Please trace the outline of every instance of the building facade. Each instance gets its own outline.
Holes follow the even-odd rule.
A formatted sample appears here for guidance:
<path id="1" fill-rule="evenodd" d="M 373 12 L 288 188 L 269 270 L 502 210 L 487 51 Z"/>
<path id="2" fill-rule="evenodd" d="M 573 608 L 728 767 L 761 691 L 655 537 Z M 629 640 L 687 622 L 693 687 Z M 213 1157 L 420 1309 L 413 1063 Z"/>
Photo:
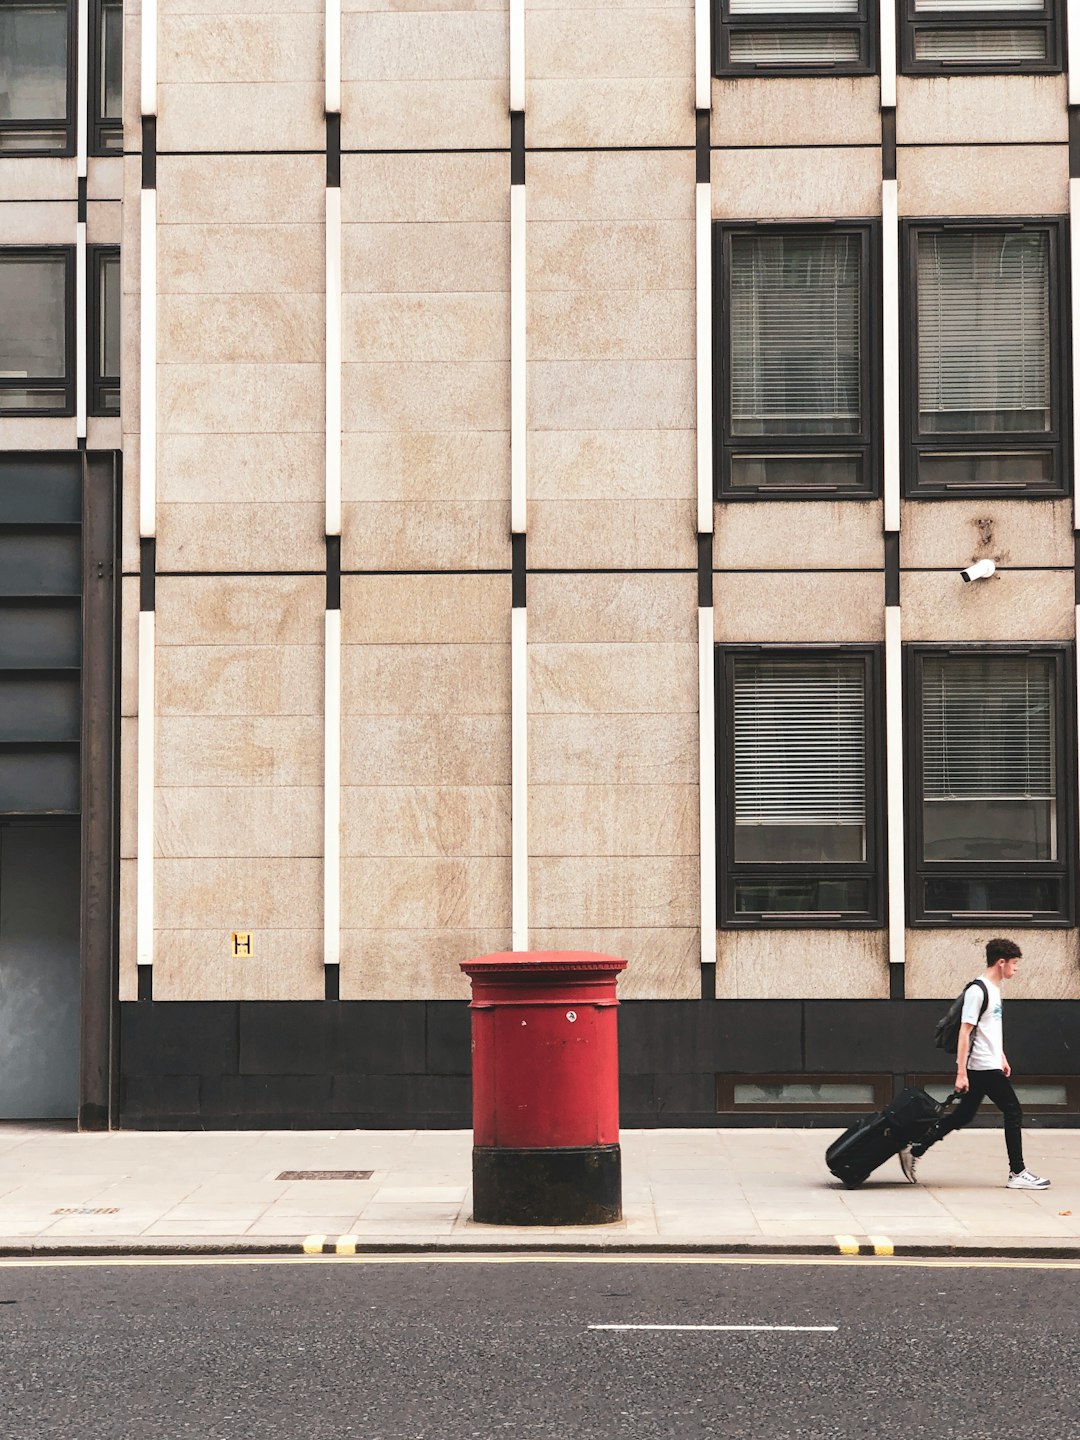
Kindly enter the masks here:
<path id="1" fill-rule="evenodd" d="M 906 0 L 726 0 L 641 4 L 341 0 L 0 0 L 0 1118 L 77 1115 L 85 1126 L 458 1126 L 469 1123 L 468 993 L 459 962 L 491 950 L 587 949 L 622 955 L 621 1066 L 625 1124 L 829 1123 L 877 1104 L 910 1076 L 939 1082 L 948 1068 L 930 1038 L 943 1001 L 980 968 L 987 937 L 1012 934 L 1026 956 L 1009 996 L 1010 1055 L 1047 1124 L 1080 1115 L 1077 889 L 1076 549 L 1071 197 L 1080 193 L 1080 51 L 1069 68 L 1070 0 L 983 6 Z"/>

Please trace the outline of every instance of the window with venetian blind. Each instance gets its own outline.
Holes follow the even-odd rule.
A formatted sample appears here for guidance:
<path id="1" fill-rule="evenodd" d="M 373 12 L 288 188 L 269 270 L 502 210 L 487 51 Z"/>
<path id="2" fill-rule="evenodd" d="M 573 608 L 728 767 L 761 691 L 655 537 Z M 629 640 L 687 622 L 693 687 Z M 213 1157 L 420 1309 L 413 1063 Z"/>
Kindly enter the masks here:
<path id="1" fill-rule="evenodd" d="M 908 494 L 1062 494 L 1066 487 L 1061 424 L 1064 358 L 1061 344 L 1059 314 L 1060 221 L 1007 224 L 910 224 L 910 290 L 907 333 L 915 332 L 915 344 L 909 347 L 910 442 L 907 488 Z"/>
<path id="2" fill-rule="evenodd" d="M 902 66 L 910 73 L 1034 73 L 1060 70 L 1062 65 L 1059 9 L 1053 0 L 906 0 Z"/>
<path id="3" fill-rule="evenodd" d="M 947 650 L 917 647 L 909 654 L 910 754 L 909 804 L 913 850 L 912 918 L 923 923 L 1067 923 L 1072 906 L 1069 876 L 1071 790 L 1066 733 L 1072 729 L 1066 652 L 1061 648 Z"/>
<path id="4" fill-rule="evenodd" d="M 717 230 L 722 313 L 716 382 L 721 388 L 722 443 L 719 449 L 719 493 L 727 498 L 821 495 L 830 498 L 875 493 L 877 480 L 873 418 L 876 394 L 876 254 L 869 226 L 774 227 Z"/>
<path id="5" fill-rule="evenodd" d="M 719 0 L 714 27 L 714 67 L 716 74 L 810 74 L 871 73 L 876 64 L 870 0 Z"/>
<path id="6" fill-rule="evenodd" d="M 866 648 L 838 651 L 807 649 L 722 650 L 721 763 L 724 797 L 720 850 L 724 924 L 737 925 L 877 924 L 881 913 L 877 826 L 879 673 L 877 652 Z"/>

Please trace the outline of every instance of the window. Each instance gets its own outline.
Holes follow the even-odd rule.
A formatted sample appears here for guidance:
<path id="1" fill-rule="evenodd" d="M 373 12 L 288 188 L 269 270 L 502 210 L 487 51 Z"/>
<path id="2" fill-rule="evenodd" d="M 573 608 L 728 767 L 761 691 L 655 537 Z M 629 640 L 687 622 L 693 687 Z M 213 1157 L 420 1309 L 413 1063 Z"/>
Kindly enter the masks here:
<path id="1" fill-rule="evenodd" d="M 871 231 L 868 226 L 717 228 L 722 315 L 716 375 L 721 394 L 716 414 L 723 417 L 719 462 L 719 495 L 727 499 L 821 495 L 830 498 L 875 494 L 877 485 L 873 415 L 877 393 L 876 295 Z"/>
<path id="2" fill-rule="evenodd" d="M 75 144 L 72 131 L 74 79 L 68 57 L 74 53 L 73 33 L 74 8 L 64 0 L 0 0 L 0 155 L 17 154 L 72 153 Z"/>
<path id="3" fill-rule="evenodd" d="M 1080 1112 L 1080 1076 L 1026 1076 L 1023 1081 L 1014 1081 L 1014 1088 L 1026 1114 L 1067 1114 Z M 943 1101 L 954 1089 L 951 1076 L 915 1074 L 905 1078 L 908 1085 L 927 1090 L 936 1100 Z M 997 1127 L 996 1117 L 989 1122 Z"/>
<path id="4" fill-rule="evenodd" d="M 720 741 L 723 831 L 720 842 L 722 922 L 727 926 L 877 925 L 882 906 L 878 861 L 881 848 L 875 797 L 879 792 L 879 655 L 873 648 L 827 652 L 811 649 L 725 649 L 720 652 L 722 693 Z"/>
<path id="5" fill-rule="evenodd" d="M 1054 0 L 906 0 L 903 67 L 907 72 L 932 74 L 1038 72 L 1055 71 L 1061 69 L 1061 38 Z"/>
<path id="6" fill-rule="evenodd" d="M 1059 323 L 1059 221 L 1015 223 L 909 224 L 908 335 L 914 324 L 918 341 L 908 348 L 909 440 L 907 491 L 909 495 L 1063 494 L 1066 474 L 1062 451 L 1062 391 L 1064 362 Z"/>
<path id="7" fill-rule="evenodd" d="M 791 75 L 852 73 L 872 73 L 876 67 L 871 20 L 870 0 L 718 0 L 717 22 L 714 26 L 714 69 L 717 74 L 768 74 Z"/>
<path id="8" fill-rule="evenodd" d="M 122 123 L 122 77 L 123 13 L 121 0 L 97 0 L 92 16 L 89 62 L 91 115 L 91 151 L 96 154 L 121 153 L 123 148 Z"/>
<path id="9" fill-rule="evenodd" d="M 716 1108 L 719 1113 L 749 1112 L 766 1114 L 872 1112 L 882 1109 L 893 1097 L 892 1077 L 887 1075 L 762 1075 L 722 1074 L 716 1076 Z"/>
<path id="10" fill-rule="evenodd" d="M 1073 728 L 1068 656 L 1064 648 L 912 648 L 908 651 L 909 817 L 911 919 L 913 923 L 982 926 L 999 923 L 1071 924 L 1072 782 L 1068 737 Z"/>
<path id="11" fill-rule="evenodd" d="M 118 415 L 120 406 L 120 374 L 121 318 L 120 257 L 119 247 L 102 247 L 91 248 L 89 260 L 90 269 L 88 333 L 91 352 L 88 370 L 90 385 L 90 413 L 96 415 Z"/>
<path id="12" fill-rule="evenodd" d="M 70 358 L 74 348 L 73 278 L 74 250 L 70 247 L 42 250 L 8 247 L 0 249 L 0 314 L 5 318 L 0 333 L 0 414 L 28 415 L 71 414 L 74 410 L 74 389 Z"/>

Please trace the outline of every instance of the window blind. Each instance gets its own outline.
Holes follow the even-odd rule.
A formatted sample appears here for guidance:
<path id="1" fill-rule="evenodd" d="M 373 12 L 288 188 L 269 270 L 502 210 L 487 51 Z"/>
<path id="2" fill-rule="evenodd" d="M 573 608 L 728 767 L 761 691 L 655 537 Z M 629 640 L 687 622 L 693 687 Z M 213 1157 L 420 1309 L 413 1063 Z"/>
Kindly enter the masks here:
<path id="1" fill-rule="evenodd" d="M 861 663 L 829 660 L 781 661 L 738 660 L 734 663 L 733 694 L 735 825 L 862 825 L 865 821 L 866 757 L 865 670 Z"/>
<path id="2" fill-rule="evenodd" d="M 958 13 L 973 12 L 1033 12 L 1041 14 L 1044 10 L 1044 0 L 915 0 L 915 9 L 916 13 L 933 12 L 954 12 Z"/>
<path id="3" fill-rule="evenodd" d="M 786 15 L 858 15 L 860 0 L 730 0 L 729 11 L 733 17 L 766 17 Z"/>
<path id="4" fill-rule="evenodd" d="M 731 255 L 731 417 L 735 433 L 851 433 L 861 426 L 861 241 L 856 235 L 733 236 Z"/>
<path id="5" fill-rule="evenodd" d="M 974 232 L 920 233 L 917 244 L 918 396 L 922 430 L 1049 429 L 1050 408 L 1049 239 L 1044 232 Z"/>
<path id="6" fill-rule="evenodd" d="M 925 799 L 1054 799 L 1056 790 L 1054 672 L 1051 660 L 1038 657 L 926 657 L 922 666 L 923 785 Z"/>
<path id="7" fill-rule="evenodd" d="M 838 30 L 816 27 L 804 30 L 790 29 L 776 30 L 732 29 L 729 38 L 729 55 L 732 62 L 763 65 L 833 63 L 855 62 L 860 58 L 860 34 L 854 29 Z"/>
<path id="8" fill-rule="evenodd" d="M 1046 59 L 1047 34 L 1043 28 L 1021 29 L 1012 27 L 984 29 L 922 29 L 915 33 L 915 55 L 917 59 L 934 61 L 1007 62 Z"/>

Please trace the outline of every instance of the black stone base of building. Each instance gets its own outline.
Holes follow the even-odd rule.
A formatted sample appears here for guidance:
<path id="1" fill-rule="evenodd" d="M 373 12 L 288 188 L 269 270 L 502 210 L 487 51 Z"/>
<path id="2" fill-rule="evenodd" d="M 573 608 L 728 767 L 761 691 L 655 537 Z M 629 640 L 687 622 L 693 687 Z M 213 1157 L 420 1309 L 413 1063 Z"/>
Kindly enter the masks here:
<path id="1" fill-rule="evenodd" d="M 621 1153 L 619 1145 L 572 1148 L 526 1149 L 473 1147 L 473 1219 L 479 1223 L 527 1226 L 588 1225 L 611 1223 L 622 1219 L 621 1188 Z"/>
<path id="2" fill-rule="evenodd" d="M 470 1027 L 466 1001 L 330 1001 L 299 1002 L 127 1002 L 120 1005 L 120 1125 L 146 1129 L 303 1128 L 469 1128 L 471 1124 Z M 624 1001 L 619 1012 L 621 1122 L 624 1127 L 819 1126 L 841 1129 L 850 1118 L 840 1113 L 716 1113 L 716 1075 L 889 1077 L 899 1089 L 910 1075 L 947 1075 L 950 1062 L 931 1040 L 945 1002 L 920 1000 Z M 1008 1001 L 1006 1012 L 1008 1053 L 1018 1080 L 1076 1076 L 1080 1070 L 1080 1001 Z M 1030 1125 L 1080 1125 L 1079 1115 L 1030 1116 Z"/>

